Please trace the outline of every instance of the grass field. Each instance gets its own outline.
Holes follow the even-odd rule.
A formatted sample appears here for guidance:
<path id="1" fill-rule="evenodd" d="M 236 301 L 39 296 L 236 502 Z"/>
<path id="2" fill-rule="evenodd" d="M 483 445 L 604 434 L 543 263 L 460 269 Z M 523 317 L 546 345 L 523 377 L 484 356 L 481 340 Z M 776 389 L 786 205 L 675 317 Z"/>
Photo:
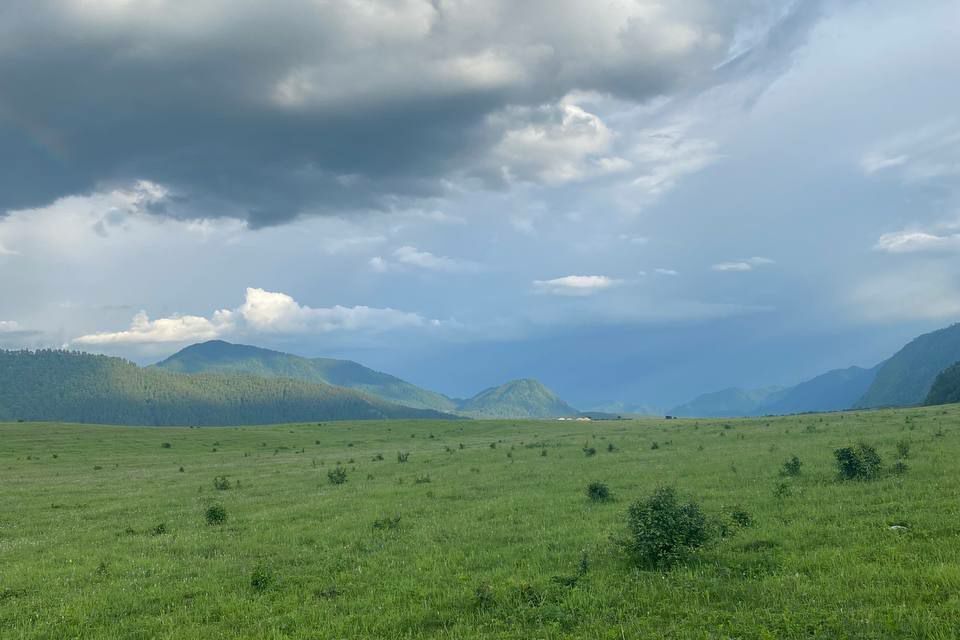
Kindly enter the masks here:
<path id="1" fill-rule="evenodd" d="M 0 638 L 960 638 L 960 406 L 908 410 L 745 420 L 649 420 L 582 423 L 537 421 L 369 422 L 234 428 L 139 428 L 30 423 L 0 425 Z M 658 485 L 671 485 L 718 519 L 740 506 L 755 520 L 669 572 L 633 569 L 615 539 L 625 534 L 625 513 L 631 501 L 649 495 Z M 888 467 L 897 459 L 897 442 L 909 440 L 908 470 L 867 482 L 838 482 L 832 450 L 861 440 L 875 445 Z M 590 481 L 606 481 L 615 497 L 610 503 L 592 503 L 584 492 Z M 780 477 L 782 462 L 796 454 L 803 464 L 799 477 Z M 228 517 L 221 525 L 206 523 L 205 510 L 222 504 Z M 327 475 L 341 463 L 347 482 L 333 485 Z M 225 476 L 230 489 L 216 489 L 214 479 Z"/>

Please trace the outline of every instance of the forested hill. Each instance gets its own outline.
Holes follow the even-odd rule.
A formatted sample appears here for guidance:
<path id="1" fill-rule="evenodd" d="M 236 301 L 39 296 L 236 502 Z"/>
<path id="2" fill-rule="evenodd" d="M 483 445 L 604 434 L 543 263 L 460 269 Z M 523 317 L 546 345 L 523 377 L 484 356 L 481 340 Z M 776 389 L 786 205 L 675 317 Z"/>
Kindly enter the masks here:
<path id="1" fill-rule="evenodd" d="M 194 425 L 201 426 L 255 424 L 346 419 L 439 418 L 446 415 L 435 411 L 411 408 L 388 402 L 351 389 L 287 378 L 213 373 L 186 375 L 153 368 L 142 368 L 118 358 L 59 350 L 0 351 L 0 420 L 55 421 L 139 425 Z"/>
<path id="2" fill-rule="evenodd" d="M 214 340 L 189 346 L 158 363 L 154 366 L 171 372 L 188 373 L 239 373 L 267 377 L 285 377 L 311 382 L 319 382 L 358 390 L 391 402 L 411 407 L 448 412 L 456 410 L 457 406 L 454 401 L 441 394 L 418 387 L 394 376 L 371 369 L 353 361 L 328 358 L 308 358 L 258 347 Z"/>

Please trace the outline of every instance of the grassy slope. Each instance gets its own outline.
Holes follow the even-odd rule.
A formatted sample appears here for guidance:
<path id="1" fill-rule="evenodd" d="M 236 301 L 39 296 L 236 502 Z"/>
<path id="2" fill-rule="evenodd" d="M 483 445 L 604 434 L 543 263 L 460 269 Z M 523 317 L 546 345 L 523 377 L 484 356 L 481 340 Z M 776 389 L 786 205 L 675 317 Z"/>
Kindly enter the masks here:
<path id="1" fill-rule="evenodd" d="M 2 638 L 417 638 L 827 638 L 956 637 L 960 632 L 960 474 L 955 473 L 960 447 L 960 406 L 882 412 L 735 421 L 644 421 L 583 424 L 515 421 L 350 423 L 207 429 L 101 427 L 53 424 L 0 424 L 0 627 Z M 627 504 L 662 483 L 673 483 L 714 514 L 738 504 L 753 514 L 757 525 L 703 553 L 698 561 L 664 575 L 631 570 L 609 539 L 621 532 Z M 890 462 L 898 439 L 914 443 L 907 474 L 867 483 L 835 483 L 831 451 L 865 438 Z M 794 453 L 805 462 L 788 498 L 774 498 L 780 463 Z M 582 491 L 591 480 L 608 481 L 618 500 L 609 504 L 590 504 Z M 583 551 L 588 553 L 590 570 L 574 588 L 559 586 L 550 577 L 573 574 Z M 230 518 L 222 528 L 204 525 L 202 511 L 215 501 L 224 503 Z M 270 567 L 276 581 L 260 594 L 250 587 L 251 572 L 259 565 Z M 325 474 L 339 460 L 349 468 L 348 483 L 332 487 Z M 475 607 L 475 591 L 489 583 L 496 600 L 487 610 Z M 375 531 L 374 519 L 401 515 L 398 531 Z M 213 476 L 226 475 L 240 486 L 228 491 L 213 490 Z M 525 584 L 546 596 L 538 607 L 520 596 Z M 909 532 L 890 531 L 891 522 L 909 522 Z M 147 531 L 164 522 L 170 533 L 154 536 Z M 591 458 L 581 452 L 586 441 L 600 451 Z M 397 463 L 396 451 L 411 451 L 409 463 Z"/>

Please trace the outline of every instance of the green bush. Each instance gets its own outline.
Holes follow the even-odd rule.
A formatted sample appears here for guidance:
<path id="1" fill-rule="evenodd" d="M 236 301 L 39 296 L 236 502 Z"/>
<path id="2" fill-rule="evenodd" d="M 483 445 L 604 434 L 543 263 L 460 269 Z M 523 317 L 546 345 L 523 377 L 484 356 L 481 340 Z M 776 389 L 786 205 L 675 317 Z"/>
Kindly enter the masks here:
<path id="1" fill-rule="evenodd" d="M 272 574 L 268 568 L 261 566 L 257 566 L 251 574 L 250 585 L 256 591 L 263 591 L 267 589 L 273 581 L 273 577 Z"/>
<path id="2" fill-rule="evenodd" d="M 408 452 L 398 452 L 397 455 L 397 459 L 398 463 L 406 463 L 408 460 L 410 453 Z"/>
<path id="3" fill-rule="evenodd" d="M 231 489 L 231 484 L 226 476 L 216 476 L 213 482 L 215 489 L 223 491 Z"/>
<path id="4" fill-rule="evenodd" d="M 699 506 L 693 502 L 680 502 L 673 487 L 661 487 L 647 498 L 636 501 L 629 508 L 627 518 L 629 536 L 625 542 L 627 553 L 638 567 L 646 569 L 666 569 L 682 561 L 710 540 L 711 534 L 707 519 Z"/>
<path id="5" fill-rule="evenodd" d="M 586 493 L 590 500 L 596 502 L 604 502 L 610 500 L 612 496 L 609 488 L 607 484 L 600 482 L 591 482 L 587 488 Z"/>
<path id="6" fill-rule="evenodd" d="M 786 476 L 800 476 L 802 463 L 798 457 L 794 455 L 789 459 L 783 463 L 781 475 Z"/>
<path id="7" fill-rule="evenodd" d="M 208 525 L 219 525 L 224 523 L 227 518 L 227 513 L 225 509 L 222 505 L 216 504 L 208 507 L 205 513 L 205 519 Z"/>
<path id="8" fill-rule="evenodd" d="M 347 480 L 347 470 L 338 464 L 336 467 L 328 471 L 328 479 L 331 484 L 338 485 L 345 483 Z"/>
<path id="9" fill-rule="evenodd" d="M 844 447 L 834 451 L 839 476 L 841 480 L 868 480 L 876 478 L 882 470 L 882 461 L 879 455 L 873 447 L 864 443 L 860 443 L 853 447 Z"/>

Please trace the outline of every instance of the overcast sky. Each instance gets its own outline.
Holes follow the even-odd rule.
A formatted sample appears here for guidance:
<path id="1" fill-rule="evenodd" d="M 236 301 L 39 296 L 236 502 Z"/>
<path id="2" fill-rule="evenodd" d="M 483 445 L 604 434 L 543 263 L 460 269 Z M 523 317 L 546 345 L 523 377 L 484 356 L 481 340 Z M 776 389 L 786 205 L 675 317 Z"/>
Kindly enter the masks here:
<path id="1" fill-rule="evenodd" d="M 474 0 L 8 0 L 0 5 L 0 348 L 64 346 L 151 362 L 193 342 L 217 338 L 319 356 L 349 357 L 451 395 L 464 396 L 514 377 L 537 377 L 579 407 L 646 405 L 661 408 L 722 387 L 791 384 L 831 368 L 875 364 L 917 334 L 960 319 L 960 5 L 955 1 Z"/>

